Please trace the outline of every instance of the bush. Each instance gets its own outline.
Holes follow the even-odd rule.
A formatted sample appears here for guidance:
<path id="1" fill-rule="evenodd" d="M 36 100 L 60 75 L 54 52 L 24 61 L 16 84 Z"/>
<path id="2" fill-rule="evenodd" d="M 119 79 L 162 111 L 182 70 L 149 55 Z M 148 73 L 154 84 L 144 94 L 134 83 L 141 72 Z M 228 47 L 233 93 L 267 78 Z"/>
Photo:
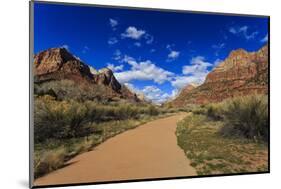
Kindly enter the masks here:
<path id="1" fill-rule="evenodd" d="M 35 177 L 36 178 L 40 176 L 46 174 L 44 173 L 50 172 L 59 168 L 63 165 L 65 161 L 64 160 L 66 152 L 64 148 L 58 148 L 60 149 L 48 151 L 43 154 L 35 163 L 34 171 Z"/>
<path id="2" fill-rule="evenodd" d="M 34 125 L 34 132 L 35 142 L 40 142 L 44 141 L 49 138 L 55 138 L 59 139 L 64 138 L 78 137 L 86 135 L 87 133 L 91 133 L 91 128 L 85 123 L 88 123 L 90 119 L 87 109 L 83 104 L 73 101 L 55 101 L 52 97 L 48 96 L 44 96 L 39 98 L 35 100 Z"/>
<path id="3" fill-rule="evenodd" d="M 221 103 L 216 103 L 218 104 L 212 103 L 210 105 L 209 103 L 206 107 L 206 116 L 211 119 L 216 121 L 221 120 L 222 120 L 223 116 L 223 104 Z"/>
<path id="4" fill-rule="evenodd" d="M 92 127 L 92 123 L 96 123 L 107 122 L 112 120 L 116 120 L 139 119 L 146 115 L 151 116 L 155 116 L 161 113 L 167 112 L 166 110 L 156 107 L 152 105 L 139 105 L 127 103 L 115 104 L 106 104 L 98 103 L 94 101 L 86 101 L 80 102 L 72 99 L 68 100 L 64 100 L 58 101 L 55 97 L 48 95 L 38 96 L 35 98 L 34 121 L 34 128 L 35 142 L 43 142 L 48 139 L 58 139 L 78 137 L 88 136 L 90 134 L 94 132 Z"/>
<path id="5" fill-rule="evenodd" d="M 83 85 L 84 84 L 78 85 L 74 81 L 70 80 L 60 80 L 58 81 L 50 81 L 39 84 L 35 84 L 34 87 L 34 94 L 40 96 L 49 95 L 55 97 L 56 100 L 71 100 L 69 99 L 80 101 L 93 100 L 100 101 L 102 97 L 106 96 L 110 99 L 110 94 L 108 90 L 105 88 L 98 85 L 92 84 L 91 86 Z"/>
<path id="6" fill-rule="evenodd" d="M 203 107 L 197 107 L 193 109 L 192 112 L 192 113 L 196 114 L 200 114 L 198 115 L 202 114 L 206 114 L 206 109 Z"/>
<path id="7" fill-rule="evenodd" d="M 224 125 L 220 132 L 223 136 L 240 137 L 244 137 L 248 139 L 268 141 L 268 126 L 269 128 L 268 119 L 268 103 L 267 96 L 254 95 L 254 96 L 241 97 L 230 100 L 226 103 L 226 106 L 224 112 Z"/>

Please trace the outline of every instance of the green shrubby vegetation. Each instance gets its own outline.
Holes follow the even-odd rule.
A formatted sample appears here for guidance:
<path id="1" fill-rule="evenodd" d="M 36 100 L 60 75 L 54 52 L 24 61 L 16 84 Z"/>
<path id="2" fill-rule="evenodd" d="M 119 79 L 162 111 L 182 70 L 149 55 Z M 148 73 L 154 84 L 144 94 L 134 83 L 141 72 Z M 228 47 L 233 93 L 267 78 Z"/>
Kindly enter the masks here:
<path id="1" fill-rule="evenodd" d="M 214 103 L 198 106 L 184 119 L 178 123 L 176 134 L 178 140 L 178 144 L 185 152 L 187 157 L 191 160 L 191 164 L 197 171 L 199 175 L 219 174 L 226 173 L 249 172 L 268 171 L 268 150 L 267 148 L 269 123 L 268 116 L 268 97 L 265 95 L 253 95 L 229 99 L 219 103 Z"/>
<path id="2" fill-rule="evenodd" d="M 41 96 L 48 95 L 53 97 L 57 100 L 70 100 L 83 101 L 87 100 L 98 101 L 102 101 L 101 97 L 106 95 L 109 92 L 107 92 L 105 87 L 101 87 L 100 85 L 94 85 L 94 84 L 90 86 L 84 85 L 77 85 L 74 81 L 68 80 L 53 80 L 55 81 L 50 81 L 39 84 L 38 83 L 34 85 L 34 94 L 37 96 Z"/>
<path id="3" fill-rule="evenodd" d="M 250 96 L 238 97 L 226 100 L 222 102 L 218 103 L 212 103 L 194 108 L 192 111 L 194 114 L 198 114 L 205 115 L 210 119 L 216 121 L 221 120 L 225 123 L 220 132 L 223 136 L 232 137 L 243 137 L 249 139 L 256 140 L 260 140 L 267 141 L 268 139 L 268 103 L 268 99 L 267 95 L 252 95 Z"/>
<path id="4" fill-rule="evenodd" d="M 269 119 L 268 118 L 268 100 L 267 96 L 253 95 L 255 96 L 249 96 L 236 98 L 228 101 L 225 105 L 225 109 L 223 112 L 224 124 L 220 132 L 223 136 L 234 137 L 242 137 L 253 140 L 257 141 L 261 140 L 267 142 L 268 140 Z"/>

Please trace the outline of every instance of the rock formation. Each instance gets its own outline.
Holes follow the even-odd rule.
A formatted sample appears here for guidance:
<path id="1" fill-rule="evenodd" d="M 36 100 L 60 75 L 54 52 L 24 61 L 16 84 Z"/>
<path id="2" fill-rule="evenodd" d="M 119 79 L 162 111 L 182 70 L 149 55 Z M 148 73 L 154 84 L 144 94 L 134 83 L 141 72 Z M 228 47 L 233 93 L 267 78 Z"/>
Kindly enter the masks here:
<path id="1" fill-rule="evenodd" d="M 34 82 L 40 84 L 50 81 L 57 80 L 71 80 L 75 82 L 80 85 L 86 85 L 87 87 L 97 85 L 104 88 L 103 91 L 107 91 L 106 97 L 110 95 L 112 99 L 126 99 L 134 101 L 139 101 L 136 95 L 126 88 L 126 86 L 121 85 L 114 76 L 113 72 L 108 68 L 104 68 L 98 71 L 92 67 L 84 63 L 78 58 L 74 56 L 70 53 L 64 48 L 52 48 L 41 52 L 34 56 Z M 94 88 L 97 89 L 97 87 Z"/>
<path id="2" fill-rule="evenodd" d="M 208 74 L 203 84 L 195 88 L 188 86 L 182 90 L 178 97 L 174 100 L 168 103 L 171 105 L 178 107 L 184 106 L 188 104 L 205 104 L 211 102 L 219 102 L 225 99 L 237 96 L 241 96 L 253 94 L 268 94 L 268 45 L 266 45 L 256 52 L 248 52 L 242 49 L 235 50 L 230 53 L 229 56 Z"/>

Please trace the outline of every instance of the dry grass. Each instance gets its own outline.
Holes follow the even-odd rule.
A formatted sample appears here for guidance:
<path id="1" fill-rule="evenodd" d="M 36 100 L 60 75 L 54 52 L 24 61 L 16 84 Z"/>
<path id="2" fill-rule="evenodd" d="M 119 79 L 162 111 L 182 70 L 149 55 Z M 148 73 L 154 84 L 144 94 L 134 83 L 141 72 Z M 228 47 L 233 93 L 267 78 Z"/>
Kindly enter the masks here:
<path id="1" fill-rule="evenodd" d="M 197 171 L 199 175 L 228 174 L 233 173 L 260 172 L 263 171 L 268 171 L 268 151 L 266 143 L 256 143 L 250 140 L 235 138 L 225 138 L 218 134 L 218 132 L 221 128 L 224 122 L 211 120 L 206 117 L 207 116 L 191 114 L 185 118 L 185 119 L 178 123 L 177 132 L 178 144 L 185 152 L 187 157 L 191 160 L 191 164 Z"/>

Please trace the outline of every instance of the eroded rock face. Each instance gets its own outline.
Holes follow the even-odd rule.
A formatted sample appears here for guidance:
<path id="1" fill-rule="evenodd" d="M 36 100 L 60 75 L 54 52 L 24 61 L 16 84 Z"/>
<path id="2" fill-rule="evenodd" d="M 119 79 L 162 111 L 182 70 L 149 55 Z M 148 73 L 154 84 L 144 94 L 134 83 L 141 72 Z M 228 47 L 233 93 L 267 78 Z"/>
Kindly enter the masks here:
<path id="1" fill-rule="evenodd" d="M 70 53 L 64 48 L 52 48 L 41 52 L 34 56 L 34 73 L 35 79 L 33 80 L 37 83 L 47 82 L 51 80 L 57 80 L 68 79 L 74 81 L 80 85 L 88 85 L 86 86 L 94 85 L 98 85 L 105 88 L 108 94 L 105 94 L 105 96 L 112 96 L 112 99 L 116 99 L 120 98 L 129 99 L 135 101 L 137 100 L 136 95 L 128 90 L 124 89 L 114 76 L 113 71 L 107 68 L 104 68 L 98 71 L 84 63 Z"/>
<path id="2" fill-rule="evenodd" d="M 36 76 L 36 80 L 41 81 L 49 80 L 54 79 L 71 79 L 77 81 L 91 80 L 93 76 L 90 71 L 89 66 L 85 64 L 71 54 L 64 48 L 52 48 L 47 50 L 46 50 L 39 53 L 34 57 L 34 75 Z"/>
<path id="3" fill-rule="evenodd" d="M 242 49 L 239 49 L 231 52 L 229 56 L 222 62 L 212 71 L 208 74 L 203 84 L 191 90 L 189 86 L 185 89 L 183 89 L 179 96 L 175 100 L 171 102 L 172 105 L 177 106 L 184 106 L 188 104 L 203 104 L 211 102 L 219 102 L 225 99 L 237 96 L 241 96 L 253 94 L 268 94 L 268 45 L 266 45 L 256 52 L 248 52 Z"/>
<path id="4" fill-rule="evenodd" d="M 113 90 L 118 91 L 121 89 L 121 85 L 114 76 L 112 70 L 111 70 L 108 68 L 104 68 L 100 70 L 99 70 L 97 74 L 94 75 L 94 79 L 95 83 L 100 84 L 106 85 L 111 87 Z"/>

